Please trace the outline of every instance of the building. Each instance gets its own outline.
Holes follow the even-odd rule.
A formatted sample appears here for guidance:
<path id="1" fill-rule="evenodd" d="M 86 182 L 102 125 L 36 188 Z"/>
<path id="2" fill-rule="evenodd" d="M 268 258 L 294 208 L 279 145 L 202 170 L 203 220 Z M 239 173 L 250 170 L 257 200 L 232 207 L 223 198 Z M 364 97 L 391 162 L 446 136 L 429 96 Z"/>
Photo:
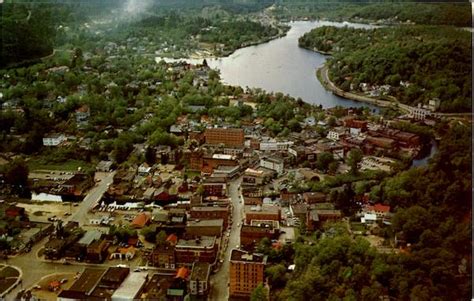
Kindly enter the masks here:
<path id="1" fill-rule="evenodd" d="M 155 248 L 152 252 L 150 258 L 151 264 L 156 267 L 168 269 L 176 269 L 176 262 L 175 249 L 173 245 L 167 241 L 162 244 L 157 244 Z"/>
<path id="2" fill-rule="evenodd" d="M 419 108 L 413 108 L 410 112 L 409 116 L 414 119 L 417 120 L 425 120 L 426 117 L 430 116 L 431 112 L 428 110 L 422 107 L 417 107 Z"/>
<path id="3" fill-rule="evenodd" d="M 226 154 L 214 154 L 211 156 L 203 156 L 202 159 L 202 164 L 199 168 L 203 173 L 207 174 L 211 174 L 215 171 L 214 170 L 219 168 L 223 166 L 226 166 L 239 167 L 239 162 L 237 161 L 235 156 Z M 197 163 L 192 164 L 196 166 L 199 164 Z"/>
<path id="4" fill-rule="evenodd" d="M 141 212 L 134 218 L 131 224 L 132 227 L 135 228 L 142 228 L 147 225 L 150 221 L 151 220 L 151 216 L 150 214 L 145 212 Z"/>
<path id="5" fill-rule="evenodd" d="M 216 259 L 218 248 L 216 237 L 212 236 L 201 236 L 201 237 L 193 239 L 188 240 L 180 239 L 175 247 L 176 259 L 177 263 L 187 264 L 189 265 L 195 262 L 201 262 L 214 263 Z"/>
<path id="6" fill-rule="evenodd" d="M 262 185 L 266 182 L 267 178 L 265 174 L 262 170 L 257 170 L 249 168 L 247 168 L 243 174 L 242 185 L 251 186 L 258 186 Z"/>
<path id="7" fill-rule="evenodd" d="M 307 215 L 306 221 L 307 227 L 309 230 L 313 230 L 319 227 L 322 227 L 325 222 L 330 221 L 334 221 L 339 220 L 342 218 L 342 214 L 340 210 L 328 209 L 311 209 L 313 210 L 308 210 Z"/>
<path id="8" fill-rule="evenodd" d="M 326 138 L 327 138 L 334 141 L 338 141 L 345 133 L 345 128 L 339 127 L 340 128 L 335 128 L 331 130 L 329 130 Z"/>
<path id="9" fill-rule="evenodd" d="M 264 204 L 260 206 L 258 204 L 257 206 L 245 205 L 244 209 L 245 215 L 245 220 L 246 224 L 251 224 L 251 220 L 263 220 L 280 221 L 281 217 L 281 211 L 279 206 Z"/>
<path id="10" fill-rule="evenodd" d="M 217 145 L 222 144 L 227 147 L 243 147 L 245 139 L 243 129 L 233 128 L 207 128 L 204 133 L 206 144 L 213 144 Z"/>
<path id="11" fill-rule="evenodd" d="M 195 206 L 197 207 L 192 207 L 189 213 L 190 213 L 190 217 L 193 219 L 205 220 L 222 219 L 224 224 L 223 225 L 224 228 L 227 228 L 228 224 L 229 214 L 229 208 L 227 207 L 221 207 L 199 206 Z"/>
<path id="12" fill-rule="evenodd" d="M 224 220 L 220 219 L 198 220 L 192 220 L 187 222 L 186 229 L 186 234 L 189 236 L 214 236 L 218 237 L 221 236 L 223 229 L 223 221 Z"/>
<path id="13" fill-rule="evenodd" d="M 80 277 L 76 280 L 68 290 L 64 290 L 59 294 L 57 299 L 58 301 L 85 300 L 90 299 L 91 294 L 98 285 L 101 279 L 107 270 L 103 269 L 98 269 L 86 268 L 82 273 Z"/>
<path id="14" fill-rule="evenodd" d="M 303 193 L 303 199 L 306 204 L 310 204 L 321 203 L 326 202 L 327 198 L 327 195 L 323 193 L 319 192 L 305 192 L 307 193 Z"/>
<path id="15" fill-rule="evenodd" d="M 251 225 L 242 225 L 240 233 L 240 241 L 241 245 L 245 248 L 250 248 L 258 243 L 261 239 L 265 238 L 273 239 L 277 239 L 279 234 L 278 222 L 272 221 L 263 221 L 253 220 Z"/>
<path id="16" fill-rule="evenodd" d="M 192 270 L 189 282 L 189 288 L 191 295 L 197 295 L 202 296 L 207 294 L 209 287 L 209 280 L 211 269 L 210 263 L 195 262 L 192 267 Z"/>
<path id="17" fill-rule="evenodd" d="M 137 299 L 140 295 L 141 292 L 145 285 L 148 280 L 148 272 L 132 272 L 128 276 L 123 282 L 119 288 L 115 291 L 111 297 L 111 301 L 128 301 Z"/>
<path id="18" fill-rule="evenodd" d="M 295 143 L 291 141 L 281 141 L 269 140 L 267 141 L 261 141 L 259 146 L 261 151 L 285 151 Z"/>
<path id="19" fill-rule="evenodd" d="M 249 298 L 253 290 L 260 284 L 264 282 L 264 270 L 267 258 L 261 254 L 253 254 L 240 250 L 233 249 L 231 253 L 230 264 L 230 297 L 239 298 Z"/>
<path id="20" fill-rule="evenodd" d="M 260 166 L 268 169 L 273 170 L 279 174 L 282 174 L 284 169 L 284 165 L 283 160 L 275 158 L 264 157 L 260 159 Z"/>
<path id="21" fill-rule="evenodd" d="M 43 146 L 57 146 L 65 141 L 66 141 L 66 139 L 65 135 L 61 134 L 52 134 L 43 138 Z"/>

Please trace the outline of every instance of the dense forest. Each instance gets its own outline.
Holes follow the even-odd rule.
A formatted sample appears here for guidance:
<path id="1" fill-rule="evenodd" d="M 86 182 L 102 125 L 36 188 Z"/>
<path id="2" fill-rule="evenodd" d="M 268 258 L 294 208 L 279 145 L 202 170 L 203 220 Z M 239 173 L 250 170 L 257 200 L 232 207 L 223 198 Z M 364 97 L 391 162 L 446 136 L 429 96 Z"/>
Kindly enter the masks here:
<path id="1" fill-rule="evenodd" d="M 324 18 L 341 21 L 374 22 L 389 24 L 404 22 L 429 25 L 450 25 L 464 27 L 471 27 L 471 7 L 470 3 L 444 3 L 422 2 L 411 3 L 407 1 L 397 3 L 385 2 L 367 3 L 367 1 L 326 1 L 317 0 L 299 1 L 286 0 L 284 1 L 279 1 L 274 13 L 278 18 L 283 19 L 307 18 L 318 19 Z"/>
<path id="2" fill-rule="evenodd" d="M 335 83 L 345 90 L 362 90 L 362 82 L 371 85 L 380 85 L 387 84 L 391 86 L 389 94 L 394 96 L 403 103 L 414 105 L 419 103 L 427 104 L 430 99 L 437 98 L 441 100 L 441 111 L 448 112 L 471 111 L 471 35 L 468 31 L 447 27 L 415 26 L 404 26 L 385 28 L 378 28 L 370 30 L 349 28 L 326 27 L 317 28 L 299 38 L 299 45 L 305 48 L 333 53 L 333 57 L 328 61 L 331 77 Z"/>
<path id="3" fill-rule="evenodd" d="M 276 287 L 284 288 L 277 295 L 277 300 L 380 300 L 380 296 L 387 296 L 399 300 L 466 300 L 470 298 L 471 250 L 470 234 L 471 200 L 471 127 L 454 122 L 441 127 L 443 137 L 439 151 L 428 167 L 415 168 L 402 172 L 391 178 L 387 178 L 379 185 L 372 187 L 371 195 L 377 195 L 380 201 L 390 204 L 396 209 L 391 226 L 387 226 L 384 230 L 387 236 L 397 235 L 399 240 L 403 237 L 410 245 L 405 251 L 398 254 L 392 253 L 377 253 L 366 240 L 359 238 L 351 238 L 344 225 L 332 225 L 330 229 L 326 229 L 325 237 L 320 239 L 313 245 L 297 243 L 295 247 L 295 257 L 296 269 L 292 274 L 281 276 Z"/>

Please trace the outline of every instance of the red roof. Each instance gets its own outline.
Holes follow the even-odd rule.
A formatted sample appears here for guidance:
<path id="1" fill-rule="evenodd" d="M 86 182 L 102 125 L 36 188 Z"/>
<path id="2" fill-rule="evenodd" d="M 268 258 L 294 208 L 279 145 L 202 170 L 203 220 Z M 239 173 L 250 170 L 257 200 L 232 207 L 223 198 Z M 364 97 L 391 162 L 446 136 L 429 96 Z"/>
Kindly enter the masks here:
<path id="1" fill-rule="evenodd" d="M 390 212 L 390 206 L 386 205 L 385 205 L 378 203 L 373 206 L 374 211 L 378 212 L 382 212 L 386 213 Z"/>
<path id="2" fill-rule="evenodd" d="M 189 270 L 187 268 L 183 267 L 182 267 L 178 269 L 175 278 L 180 278 L 185 279 L 187 278 L 189 274 Z"/>
<path id="3" fill-rule="evenodd" d="M 178 240 L 178 237 L 174 234 L 170 234 L 167 238 L 166 241 L 167 241 L 173 244 L 173 245 L 177 245 L 176 244 Z"/>
<path id="4" fill-rule="evenodd" d="M 131 224 L 132 226 L 140 228 L 145 226 L 150 220 L 150 215 L 144 212 L 142 212 L 135 217 Z"/>

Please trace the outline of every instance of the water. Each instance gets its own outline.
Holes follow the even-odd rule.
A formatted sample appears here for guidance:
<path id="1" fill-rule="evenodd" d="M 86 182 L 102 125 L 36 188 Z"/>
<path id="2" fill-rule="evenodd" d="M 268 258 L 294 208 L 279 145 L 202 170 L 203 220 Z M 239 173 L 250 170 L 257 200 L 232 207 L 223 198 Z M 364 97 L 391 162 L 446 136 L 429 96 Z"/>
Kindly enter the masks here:
<path id="1" fill-rule="evenodd" d="M 299 21 L 289 23 L 291 28 L 285 37 L 279 38 L 263 44 L 243 48 L 236 51 L 228 57 L 207 59 L 208 65 L 212 68 L 217 68 L 220 72 L 223 82 L 232 85 L 237 85 L 243 87 L 260 88 L 270 92 L 281 92 L 296 98 L 301 97 L 305 102 L 318 105 L 320 104 L 325 108 L 337 106 L 350 107 L 368 107 L 372 109 L 377 108 L 367 104 L 344 99 L 325 90 L 316 77 L 316 69 L 326 61 L 327 56 L 298 47 L 298 38 L 305 33 L 316 27 L 327 25 L 340 27 L 347 26 L 358 28 L 373 28 L 377 26 L 344 22 L 345 23 L 322 21 Z M 201 63 L 202 60 L 185 59 L 190 63 Z"/>

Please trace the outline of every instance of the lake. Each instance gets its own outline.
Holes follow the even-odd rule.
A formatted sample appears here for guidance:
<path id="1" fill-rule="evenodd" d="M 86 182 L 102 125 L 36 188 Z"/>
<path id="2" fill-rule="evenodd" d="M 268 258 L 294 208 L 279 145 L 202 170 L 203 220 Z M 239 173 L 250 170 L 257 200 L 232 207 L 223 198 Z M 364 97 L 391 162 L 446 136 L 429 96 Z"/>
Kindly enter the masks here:
<path id="1" fill-rule="evenodd" d="M 338 27 L 347 26 L 358 28 L 374 28 L 375 26 L 362 24 L 322 21 L 297 21 L 289 23 L 291 27 L 286 36 L 259 45 L 246 47 L 236 51 L 228 57 L 207 59 L 208 65 L 212 68 L 220 70 L 221 78 L 224 83 L 243 87 L 260 88 L 270 92 L 281 92 L 296 98 L 301 97 L 305 102 L 318 105 L 320 104 L 325 108 L 337 106 L 350 107 L 359 107 L 366 106 L 372 109 L 377 108 L 367 104 L 344 99 L 326 91 L 316 77 L 316 69 L 326 61 L 327 56 L 298 47 L 298 38 L 313 28 L 329 25 Z M 185 59 L 190 63 L 201 63 L 203 60 Z M 175 61 L 177 60 L 165 59 L 167 61 Z"/>

